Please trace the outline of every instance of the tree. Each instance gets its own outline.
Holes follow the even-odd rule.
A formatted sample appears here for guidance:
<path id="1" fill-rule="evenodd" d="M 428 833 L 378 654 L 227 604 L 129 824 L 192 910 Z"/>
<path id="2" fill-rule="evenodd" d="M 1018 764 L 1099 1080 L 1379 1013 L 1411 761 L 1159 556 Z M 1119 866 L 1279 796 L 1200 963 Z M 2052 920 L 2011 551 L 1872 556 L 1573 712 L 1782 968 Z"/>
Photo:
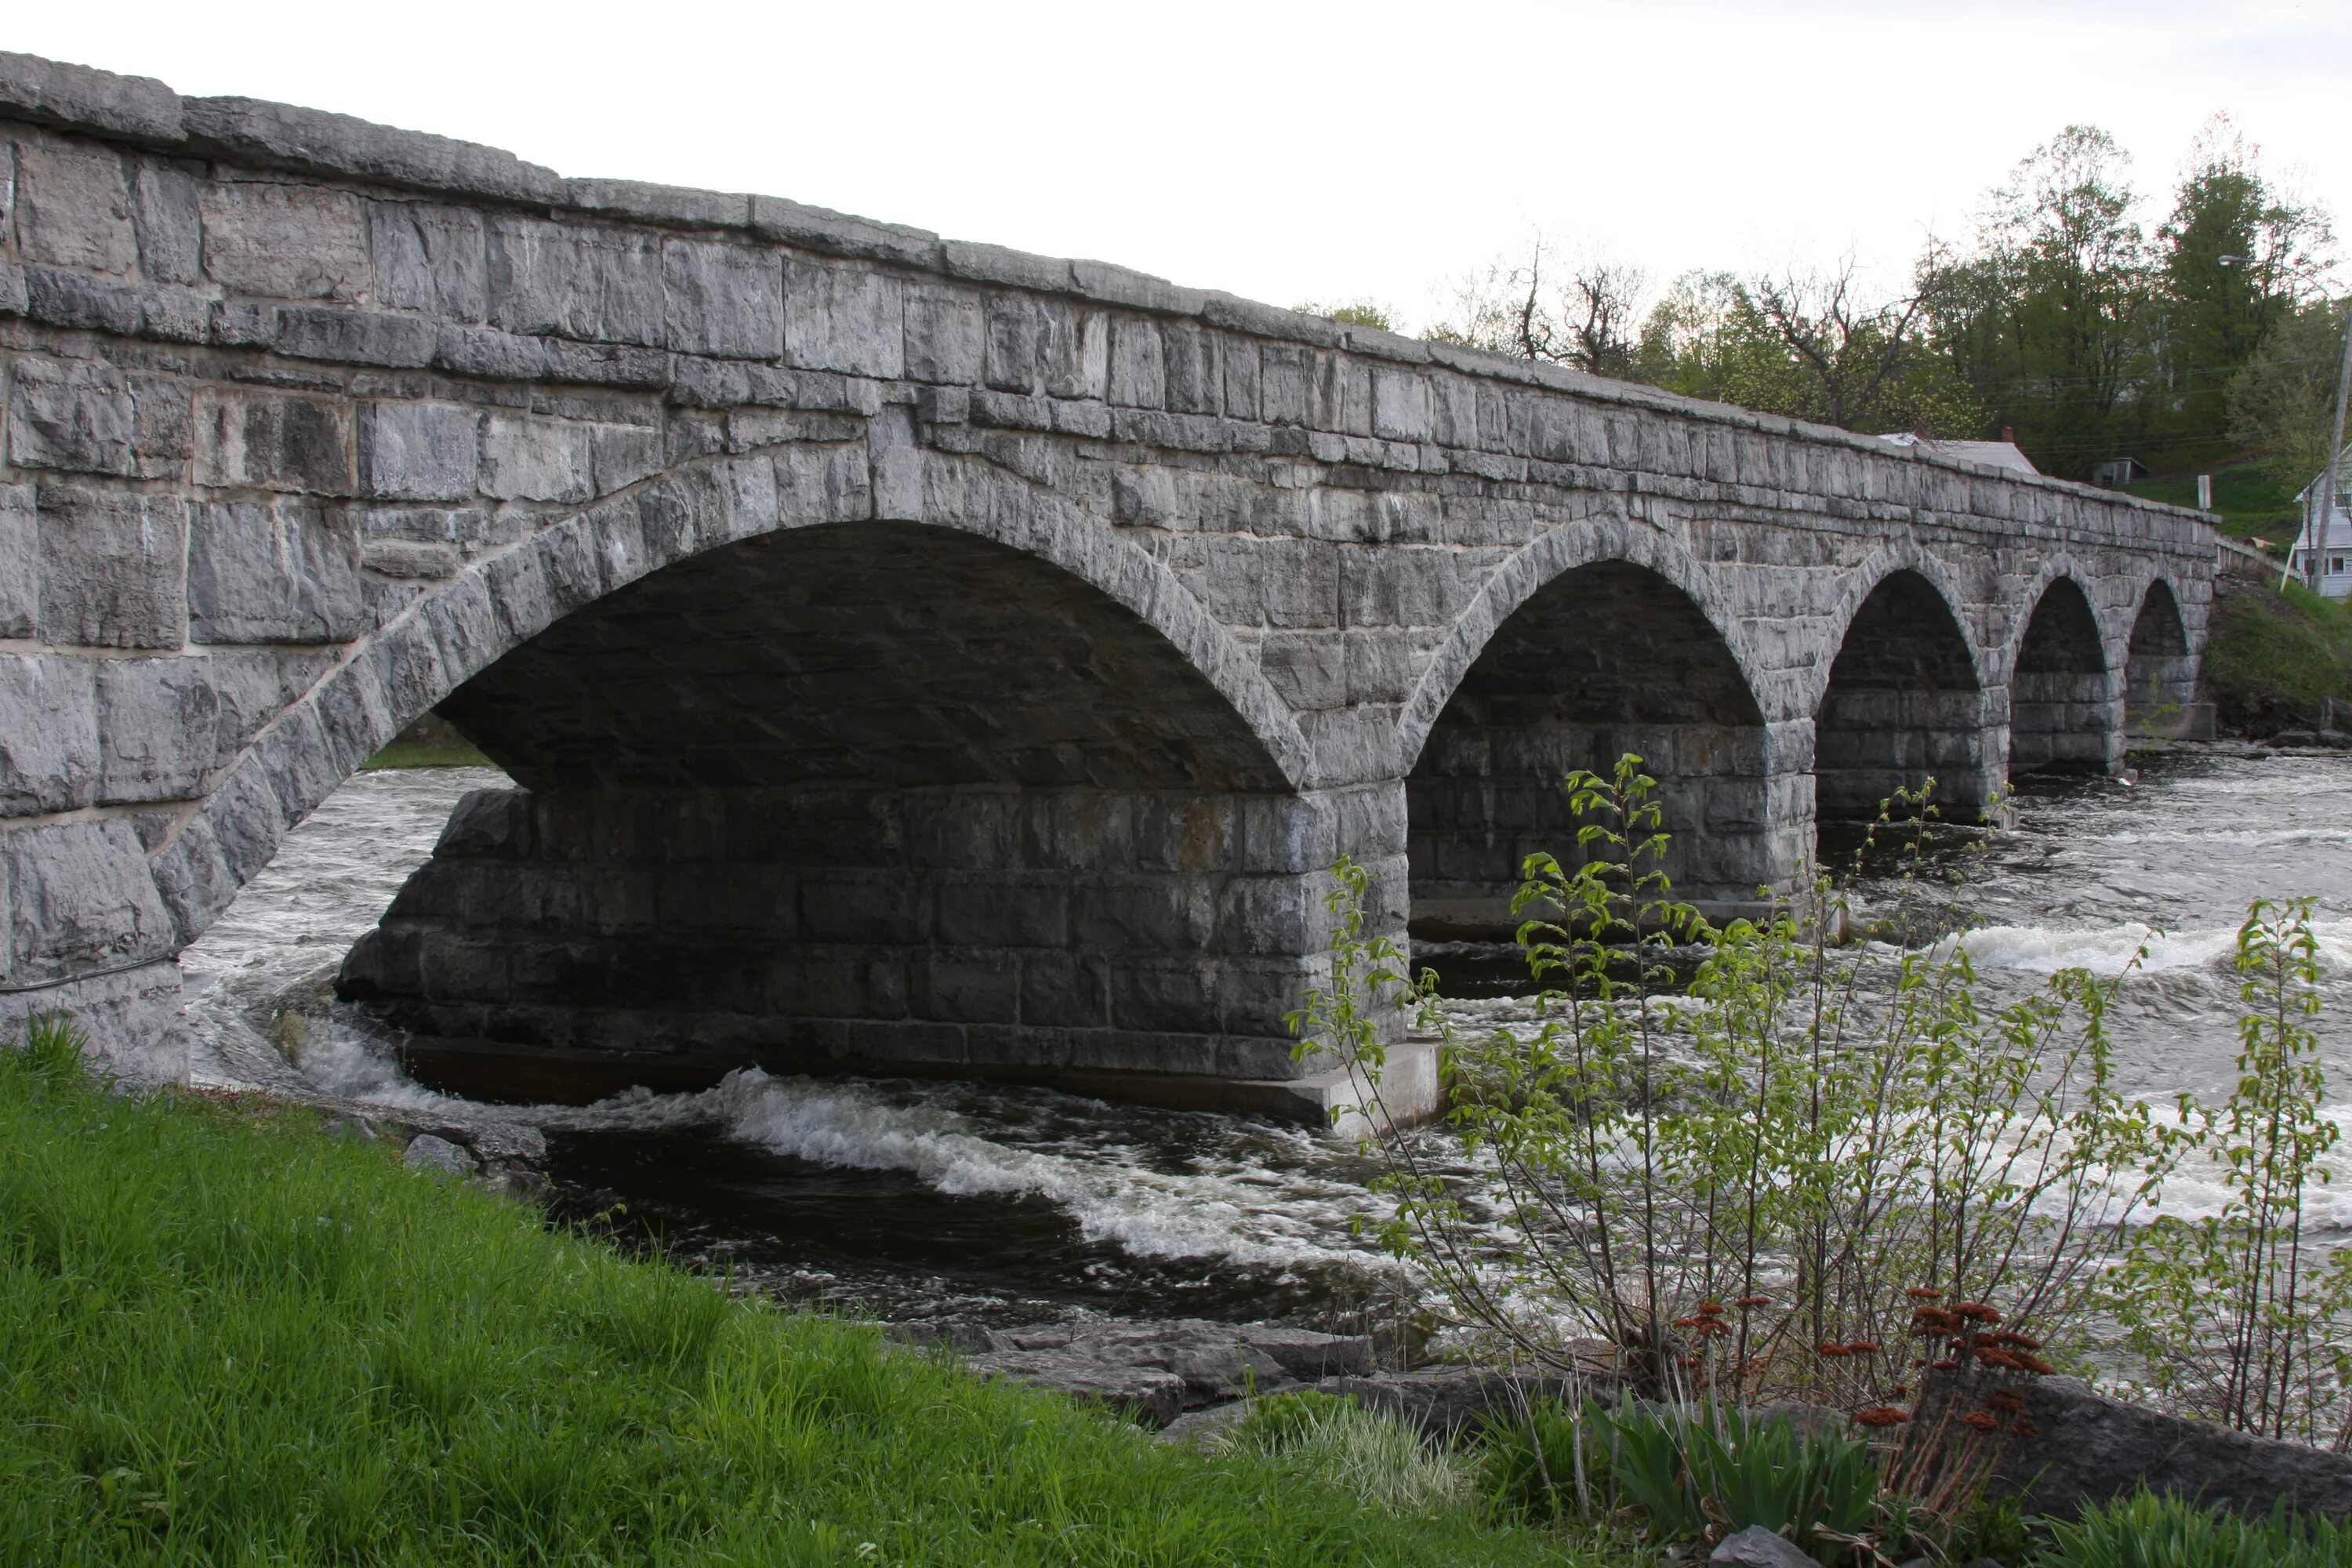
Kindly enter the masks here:
<path id="1" fill-rule="evenodd" d="M 1969 434 L 1981 416 L 1968 390 L 1920 334 L 1924 303 L 1916 296 L 1876 303 L 1864 303 L 1850 257 L 1834 272 L 1737 279 L 1727 274 L 1686 273 L 1660 301 L 1644 325 L 1636 367 L 1644 378 L 1673 391 L 1871 433 L 1914 429 L 1942 437 Z"/>
<path id="2" fill-rule="evenodd" d="M 2352 297 L 2336 300 L 2317 299 L 2294 309 L 2277 322 L 2248 363 L 2230 380 L 2227 397 L 2230 435 L 2242 447 L 2262 454 L 2263 468 L 2281 482 L 2300 487 L 2320 472 L 2327 460 L 2347 311 L 2352 311 Z"/>
<path id="3" fill-rule="evenodd" d="M 1367 299 L 1342 303 L 1329 304 L 1304 302 L 1292 307 L 1298 313 L 1317 315 L 1346 324 L 1389 331 L 1399 330 L 1391 314 L 1386 307 Z"/>
<path id="4" fill-rule="evenodd" d="M 2260 173 L 2257 151 L 2224 115 L 2216 115 L 2200 132 L 2178 190 L 2173 213 L 2158 232 L 2166 306 L 2159 353 L 2178 439 L 2187 443 L 2216 439 L 2231 427 L 2230 390 L 2234 376 L 2250 364 L 2277 324 L 2317 292 L 2323 270 L 2320 256 L 2331 238 L 2326 217 L 2315 208 L 2279 196 Z"/>
<path id="5" fill-rule="evenodd" d="M 1539 235 L 1530 240 L 1525 260 L 1514 263 L 1497 257 L 1457 284 L 1453 313 L 1426 334 L 1431 338 L 1535 362 L 1560 363 L 1592 374 L 1623 379 L 1633 374 L 1636 357 L 1634 324 L 1646 278 L 1640 268 L 1598 257 L 1564 263 L 1560 246 Z"/>

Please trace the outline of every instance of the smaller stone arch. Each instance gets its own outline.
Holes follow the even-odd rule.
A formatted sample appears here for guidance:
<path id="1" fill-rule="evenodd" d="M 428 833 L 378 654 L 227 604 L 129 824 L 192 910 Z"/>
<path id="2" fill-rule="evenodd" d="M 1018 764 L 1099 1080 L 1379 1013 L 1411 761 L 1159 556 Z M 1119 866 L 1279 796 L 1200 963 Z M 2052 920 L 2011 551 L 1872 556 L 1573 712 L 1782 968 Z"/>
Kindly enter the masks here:
<path id="1" fill-rule="evenodd" d="M 1582 856 L 1563 780 L 1572 769 L 1606 773 L 1621 754 L 1638 753 L 1657 780 L 1670 845 L 1666 867 L 1679 898 L 1718 908 L 1745 908 L 1761 885 L 1784 883 L 1794 868 L 1787 824 L 1772 820 L 1771 739 L 1765 715 L 1728 641 L 1690 593 L 1656 569 L 1624 559 L 1599 559 L 1558 573 L 1519 601 L 1484 644 L 1428 731 L 1406 783 L 1413 932 L 1423 940 L 1507 940 L 1517 923 L 1510 907 L 1528 855 L 1544 850 L 1572 865 Z"/>
<path id="2" fill-rule="evenodd" d="M 2178 732 L 2195 698 L 2197 666 L 2177 596 L 2169 584 L 2161 576 L 2151 579 L 2141 599 L 2129 638 L 2125 672 L 2126 728 L 2134 734 L 2166 734 Z"/>
<path id="3" fill-rule="evenodd" d="M 2000 783 L 1999 746 L 1977 655 L 1949 599 L 1923 563 L 1894 565 L 1858 594 L 1824 684 L 1815 724 L 1814 779 L 1817 816 L 1822 822 L 1868 820 L 1896 793 L 1935 782 L 1935 798 L 1946 812 L 1982 806 Z"/>
<path id="4" fill-rule="evenodd" d="M 2010 767 L 2012 773 L 2112 772 L 2121 754 L 2121 716 L 2103 631 L 2088 594 L 2074 575 L 2054 575 L 2038 596 L 2011 660 Z"/>

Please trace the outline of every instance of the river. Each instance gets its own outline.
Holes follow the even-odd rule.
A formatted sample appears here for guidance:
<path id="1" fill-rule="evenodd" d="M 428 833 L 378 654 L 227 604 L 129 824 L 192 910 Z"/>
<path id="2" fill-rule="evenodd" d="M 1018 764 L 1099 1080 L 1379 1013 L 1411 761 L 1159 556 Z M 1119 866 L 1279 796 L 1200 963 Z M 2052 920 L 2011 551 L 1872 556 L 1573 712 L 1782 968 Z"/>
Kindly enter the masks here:
<path id="1" fill-rule="evenodd" d="M 1285 1320 L 1344 1330 L 1391 1314 L 1401 1280 L 1356 1232 L 1368 1171 L 1351 1147 L 1327 1135 L 1230 1117 L 1122 1108 L 1047 1090 L 938 1082 L 821 1080 L 744 1073 L 706 1094 L 624 1096 L 591 1108 L 539 1107 L 517 1113 L 548 1131 L 558 1213 L 656 1237 L 674 1254 L 780 1295 L 896 1321 L 1004 1326 L 1079 1315 Z M 2336 1121 L 2352 1121 L 2352 759 L 2184 746 L 2139 760 L 2139 778 L 2027 784 L 2015 798 L 2013 826 L 1974 850 L 1938 857 L 1937 898 L 1968 915 L 1967 944 L 1994 1000 L 2022 994 L 2062 966 L 2116 973 L 2145 945 L 2148 957 L 2122 984 L 2116 1018 L 2126 1089 L 2151 1096 L 2224 1093 L 2234 1078 L 2236 979 L 2228 967 L 2235 931 L 2255 896 L 2315 898 L 2327 1007 L 2318 1021 Z M 488 770 L 429 769 L 359 774 L 288 837 L 271 864 L 185 955 L 197 1081 L 349 1096 L 398 1108 L 448 1104 L 401 1076 L 383 1032 L 326 991 L 335 965 L 429 851 L 458 795 L 505 781 Z M 2352 1138 L 2309 1212 L 2329 1237 L 2352 1237 Z M 1524 1004 L 1499 998 L 1453 1005 L 1458 1027 L 1524 1015 Z M 2168 1203 L 2189 1212 L 2215 1198 L 2191 1177 L 2176 1180 Z M 1865 879 L 1855 889 L 1864 905 L 1893 896 L 1888 883 Z"/>

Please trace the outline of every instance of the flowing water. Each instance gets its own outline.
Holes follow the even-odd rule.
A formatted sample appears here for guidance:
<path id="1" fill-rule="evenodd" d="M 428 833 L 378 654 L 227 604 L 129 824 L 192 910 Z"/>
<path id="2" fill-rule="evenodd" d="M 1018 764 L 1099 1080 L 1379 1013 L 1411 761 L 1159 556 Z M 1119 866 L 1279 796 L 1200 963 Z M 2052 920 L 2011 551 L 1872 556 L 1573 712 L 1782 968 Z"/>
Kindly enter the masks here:
<path id="1" fill-rule="evenodd" d="M 817 1080 L 742 1073 L 700 1095 L 628 1094 L 590 1108 L 542 1107 L 514 1112 L 548 1131 L 559 1211 L 655 1234 L 673 1251 L 779 1293 L 895 1320 L 1006 1325 L 1078 1314 L 1285 1320 L 1345 1329 L 1392 1312 L 1402 1281 L 1354 1227 L 1373 1207 L 1353 1148 L 1329 1136 L 1235 1118 L 1117 1107 L 1047 1090 L 948 1083 Z M 1994 1002 L 2023 994 L 2063 966 L 2116 974 L 2145 950 L 2115 1009 L 2126 1089 L 2149 1096 L 2225 1094 L 2235 1077 L 2233 933 L 2255 896 L 2315 898 L 2327 1009 L 2318 1021 L 2338 1121 L 2352 1119 L 2352 760 L 2183 747 L 2146 760 L 2140 779 L 2029 786 L 2017 797 L 2014 827 L 1969 852 L 1939 858 L 1937 898 L 1973 916 L 1962 936 Z M 289 836 L 271 865 L 185 956 L 200 1081 L 331 1093 L 399 1107 L 451 1106 L 401 1076 L 383 1032 L 327 993 L 334 965 L 427 853 L 459 794 L 504 781 L 485 770 L 443 769 L 360 774 Z M 2352 1237 L 2352 1138 L 2309 1212 L 2326 1231 Z M 1453 1004 L 1458 1028 L 1527 1016 L 1527 1004 L 1500 998 Z M 2168 1205 L 2191 1213 L 2220 1196 L 2192 1177 L 2174 1182 Z M 1856 890 L 1864 906 L 1894 896 L 1890 883 L 1864 881 Z"/>

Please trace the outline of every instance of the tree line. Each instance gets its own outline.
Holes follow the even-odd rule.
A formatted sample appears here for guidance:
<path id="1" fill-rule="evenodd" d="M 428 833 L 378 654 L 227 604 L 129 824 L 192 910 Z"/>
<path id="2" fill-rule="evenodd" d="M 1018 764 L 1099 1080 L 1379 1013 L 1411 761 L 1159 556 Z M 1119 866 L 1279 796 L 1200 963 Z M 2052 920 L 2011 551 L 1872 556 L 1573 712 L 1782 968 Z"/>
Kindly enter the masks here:
<path id="1" fill-rule="evenodd" d="M 1987 196 L 1965 241 L 1928 241 L 1899 293 L 1873 293 L 1850 258 L 1832 269 L 1748 275 L 1715 270 L 1687 271 L 1654 292 L 1642 269 L 1539 239 L 1462 278 L 1430 337 L 1869 433 L 1906 431 L 1938 438 L 1995 438 L 2007 430 L 2044 472 L 2085 479 L 2105 460 L 2131 457 L 2161 474 L 2254 455 L 2297 485 L 2324 464 L 2344 307 L 2327 297 L 2333 237 L 2326 212 L 2284 191 L 2224 115 L 2200 131 L 2159 221 L 2130 178 L 2128 155 L 2105 131 L 2072 125 L 2026 156 Z M 1384 311 L 1360 304 L 1324 312 L 1386 327 Z"/>

